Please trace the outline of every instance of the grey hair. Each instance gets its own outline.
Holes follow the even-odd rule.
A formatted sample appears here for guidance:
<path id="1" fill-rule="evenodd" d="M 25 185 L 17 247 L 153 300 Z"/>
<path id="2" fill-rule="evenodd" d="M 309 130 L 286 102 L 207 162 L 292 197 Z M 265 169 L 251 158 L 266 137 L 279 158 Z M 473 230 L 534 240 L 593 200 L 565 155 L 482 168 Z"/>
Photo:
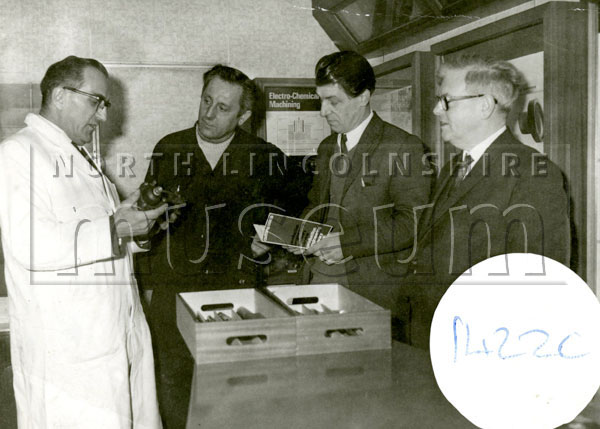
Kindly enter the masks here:
<path id="1" fill-rule="evenodd" d="M 512 106 L 519 96 L 520 91 L 527 85 L 524 77 L 520 71 L 511 63 L 477 55 L 460 55 L 448 58 L 442 65 L 437 76 L 439 82 L 444 76 L 445 70 L 466 70 L 465 81 L 467 88 L 475 92 L 492 95 L 497 101 L 499 107 L 504 113 L 508 113 Z"/>

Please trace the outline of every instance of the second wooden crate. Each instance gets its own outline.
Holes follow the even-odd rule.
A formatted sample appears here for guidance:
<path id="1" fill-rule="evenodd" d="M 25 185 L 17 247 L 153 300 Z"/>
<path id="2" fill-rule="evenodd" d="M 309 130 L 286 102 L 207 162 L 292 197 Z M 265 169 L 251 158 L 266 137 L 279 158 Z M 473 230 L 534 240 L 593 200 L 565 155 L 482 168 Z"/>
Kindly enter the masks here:
<path id="1" fill-rule="evenodd" d="M 294 318 L 296 325 L 296 355 L 302 355 L 364 350 L 387 349 L 391 348 L 391 320 L 390 311 L 381 307 L 352 291 L 338 284 L 319 284 L 317 285 L 291 285 L 267 286 L 267 291 L 296 314 Z"/>

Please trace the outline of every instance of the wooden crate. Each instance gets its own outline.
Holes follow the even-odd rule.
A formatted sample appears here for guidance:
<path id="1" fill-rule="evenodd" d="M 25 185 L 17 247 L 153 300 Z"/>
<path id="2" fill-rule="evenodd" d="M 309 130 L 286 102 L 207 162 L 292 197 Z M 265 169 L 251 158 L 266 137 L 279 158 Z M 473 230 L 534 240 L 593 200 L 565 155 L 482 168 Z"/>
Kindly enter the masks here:
<path id="1" fill-rule="evenodd" d="M 180 293 L 177 297 L 176 310 L 178 328 L 197 364 L 224 362 L 294 356 L 296 347 L 295 328 L 294 318 L 284 309 L 254 289 L 236 289 L 230 290 Z M 199 322 L 199 314 L 204 320 L 216 312 L 207 310 L 208 307 L 222 304 L 232 305 L 234 312 L 244 307 L 254 313 L 261 313 L 266 318 L 207 322 Z"/>
<path id="2" fill-rule="evenodd" d="M 350 290 L 338 284 L 321 284 L 317 285 L 291 285 L 269 286 L 265 289 L 284 305 L 296 313 L 296 355 L 303 355 L 364 350 L 385 349 L 391 348 L 391 320 L 390 311 L 379 306 Z M 319 314 L 306 314 L 315 309 Z"/>

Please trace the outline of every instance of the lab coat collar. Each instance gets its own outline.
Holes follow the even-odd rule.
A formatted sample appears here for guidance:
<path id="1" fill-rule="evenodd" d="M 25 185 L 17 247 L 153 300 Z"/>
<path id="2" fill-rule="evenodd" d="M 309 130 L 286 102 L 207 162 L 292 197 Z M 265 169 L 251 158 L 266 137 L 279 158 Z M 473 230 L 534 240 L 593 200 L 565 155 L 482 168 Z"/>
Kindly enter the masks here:
<path id="1" fill-rule="evenodd" d="M 61 158 L 63 165 L 67 170 L 72 163 L 73 167 L 83 173 L 83 175 L 89 177 L 91 182 L 106 196 L 110 199 L 113 206 L 116 204 L 114 197 L 108 188 L 108 184 L 104 176 L 99 167 L 96 169 L 88 163 L 85 158 L 74 145 L 69 137 L 62 129 L 52 122 L 38 114 L 30 113 L 25 118 L 26 124 L 40 134 L 44 136 L 44 141 L 56 147 L 55 157 L 57 163 Z"/>
<path id="2" fill-rule="evenodd" d="M 71 140 L 63 130 L 55 124 L 41 115 L 33 113 L 29 113 L 25 118 L 25 122 L 28 126 L 37 130 L 38 131 L 54 144 L 64 149 L 71 147 Z"/>

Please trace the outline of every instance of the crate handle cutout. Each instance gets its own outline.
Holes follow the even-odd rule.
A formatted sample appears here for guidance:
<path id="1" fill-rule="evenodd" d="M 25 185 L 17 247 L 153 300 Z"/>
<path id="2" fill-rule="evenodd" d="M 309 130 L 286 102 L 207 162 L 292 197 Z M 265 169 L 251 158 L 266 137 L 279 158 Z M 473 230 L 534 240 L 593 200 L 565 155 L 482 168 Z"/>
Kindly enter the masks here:
<path id="1" fill-rule="evenodd" d="M 204 311 L 213 311 L 231 309 L 234 307 L 232 303 L 217 303 L 215 304 L 206 304 L 201 306 L 201 310 Z"/>
<path id="2" fill-rule="evenodd" d="M 231 386 L 236 386 L 253 385 L 264 384 L 268 382 L 268 376 L 265 374 L 256 374 L 258 375 L 243 376 L 235 377 L 231 377 L 227 379 L 227 384 Z"/>
<path id="3" fill-rule="evenodd" d="M 327 368 L 325 374 L 326 377 L 337 377 L 356 376 L 363 375 L 365 371 L 361 365 L 357 367 Z"/>
<path id="4" fill-rule="evenodd" d="M 296 297 L 294 298 L 290 298 L 287 300 L 287 304 L 290 305 L 312 304 L 320 302 L 318 297 Z"/>
<path id="5" fill-rule="evenodd" d="M 243 346 L 258 345 L 266 343 L 267 339 L 267 335 L 255 335 L 253 336 L 238 336 L 230 337 L 226 339 L 226 344 L 230 346 Z"/>
<path id="6" fill-rule="evenodd" d="M 325 331 L 325 337 L 330 338 L 354 337 L 363 335 L 363 328 L 357 328 L 335 329 Z"/>

